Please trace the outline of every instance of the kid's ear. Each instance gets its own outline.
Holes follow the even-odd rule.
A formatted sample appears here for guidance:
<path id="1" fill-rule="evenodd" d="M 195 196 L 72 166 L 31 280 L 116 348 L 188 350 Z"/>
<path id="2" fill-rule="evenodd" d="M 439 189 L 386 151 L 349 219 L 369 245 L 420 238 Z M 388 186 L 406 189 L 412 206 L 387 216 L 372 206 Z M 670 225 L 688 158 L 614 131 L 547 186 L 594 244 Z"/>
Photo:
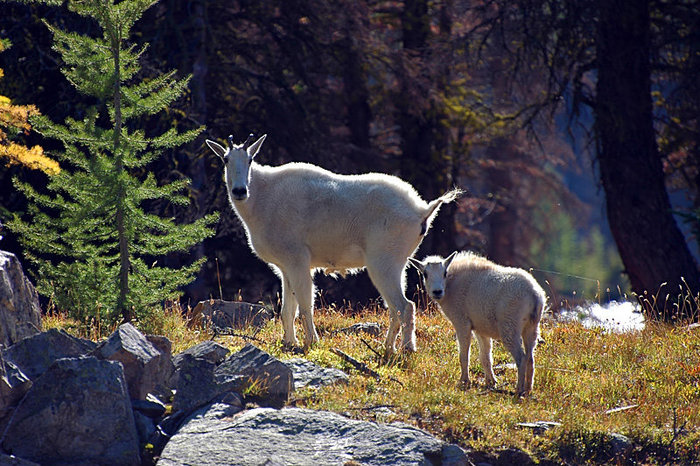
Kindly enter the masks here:
<path id="1" fill-rule="evenodd" d="M 443 260 L 445 269 L 447 269 L 452 261 L 458 253 L 458 251 L 454 251 L 453 253 L 449 255 L 446 259 Z"/>
<path id="2" fill-rule="evenodd" d="M 225 162 L 225 161 L 224 157 L 226 153 L 226 149 L 222 146 L 216 142 L 208 139 L 207 138 L 206 143 L 211 150 L 223 161 Z"/>
<path id="3" fill-rule="evenodd" d="M 409 264 L 416 268 L 418 271 L 422 273 L 424 271 L 425 265 L 420 261 L 412 257 L 409 257 L 408 260 Z"/>
<path id="4" fill-rule="evenodd" d="M 247 152 L 251 159 L 255 157 L 259 151 L 267 135 L 265 134 L 252 144 L 250 146 L 247 150 Z"/>

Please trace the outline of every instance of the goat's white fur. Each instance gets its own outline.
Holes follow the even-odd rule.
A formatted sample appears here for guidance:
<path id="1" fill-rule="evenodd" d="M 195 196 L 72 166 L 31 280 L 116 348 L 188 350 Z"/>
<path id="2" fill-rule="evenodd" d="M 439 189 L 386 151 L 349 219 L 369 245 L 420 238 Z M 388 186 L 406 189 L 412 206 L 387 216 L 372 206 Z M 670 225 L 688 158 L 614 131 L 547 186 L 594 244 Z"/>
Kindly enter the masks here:
<path id="1" fill-rule="evenodd" d="M 308 163 L 290 163 L 275 167 L 260 165 L 253 160 L 266 136 L 252 144 L 234 145 L 229 136 L 229 148 L 207 139 L 207 144 L 225 163 L 225 175 L 230 203 L 245 227 L 250 246 L 254 253 L 273 268 L 282 281 L 282 306 L 283 342 L 288 345 L 298 345 L 294 323 L 298 311 L 301 315 L 305 348 L 319 340 L 313 320 L 313 273 L 317 270 L 344 275 L 365 268 L 389 309 L 391 319 L 385 342 L 386 354 L 394 354 L 397 334 L 402 330 L 402 349 L 415 352 L 415 305 L 405 297 L 405 273 L 407 258 L 415 252 L 440 206 L 454 200 L 461 194 L 461 190 L 455 189 L 428 203 L 421 199 L 413 187 L 399 178 L 385 174 L 339 175 Z"/>
<path id="2" fill-rule="evenodd" d="M 453 325 L 456 331 L 461 369 L 461 382 L 468 386 L 470 382 L 469 371 L 469 359 L 472 330 L 479 344 L 479 354 L 488 386 L 497 384 L 492 367 L 491 338 L 500 339 L 514 358 L 518 371 L 516 395 L 525 395 L 532 390 L 534 375 L 534 352 L 539 335 L 539 323 L 546 304 L 546 294 L 530 273 L 518 268 L 500 266 L 478 255 L 468 252 L 455 252 L 445 259 L 438 256 L 430 256 L 421 261 L 409 257 L 409 261 L 421 272 L 426 292 L 439 306 L 442 312 Z"/>

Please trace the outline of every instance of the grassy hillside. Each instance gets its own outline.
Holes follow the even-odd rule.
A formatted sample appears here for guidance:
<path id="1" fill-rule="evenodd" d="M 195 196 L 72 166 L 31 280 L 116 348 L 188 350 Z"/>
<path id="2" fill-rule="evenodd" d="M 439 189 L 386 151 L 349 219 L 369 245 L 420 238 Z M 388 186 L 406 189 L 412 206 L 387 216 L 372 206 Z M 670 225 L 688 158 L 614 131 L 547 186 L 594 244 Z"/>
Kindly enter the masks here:
<path id="1" fill-rule="evenodd" d="M 700 329 L 680 326 L 674 328 L 652 324 L 643 331 L 621 334 L 585 329 L 577 323 L 560 324 L 548 320 L 542 324 L 542 340 L 536 354 L 535 392 L 529 398 L 518 399 L 513 396 L 517 374 L 510 356 L 499 343 L 494 345 L 494 365 L 499 384 L 496 390 L 486 390 L 477 356 L 478 348 L 474 342 L 471 361 L 473 386 L 465 390 L 458 387 L 459 367 L 453 328 L 434 307 L 419 315 L 417 324 L 418 352 L 383 363 L 375 352 L 382 352 L 383 335 L 377 338 L 333 332 L 359 322 L 377 322 L 386 330 L 389 315 L 377 306 L 351 316 L 340 310 L 329 308 L 317 310 L 316 319 L 321 342 L 305 356 L 321 365 L 339 367 L 351 374 L 350 384 L 296 393 L 293 405 L 336 411 L 358 419 L 408 422 L 484 456 L 509 448 L 521 449 L 539 460 L 574 463 L 694 464 L 700 462 Z M 156 322 L 140 326 L 143 331 L 166 334 L 173 342 L 175 353 L 213 336 L 171 308 Z M 242 331 L 254 344 L 282 359 L 299 356 L 281 348 L 281 324 L 274 320 L 256 333 L 251 330 Z M 334 347 L 365 363 L 380 374 L 380 380 L 360 373 L 331 352 Z M 624 453 L 624 458 L 613 459 L 616 446 L 613 434 L 622 434 L 631 440 L 633 446 Z M 246 342 L 244 336 L 218 336 L 214 340 L 236 351 Z M 72 328 L 70 320 L 54 316 L 46 319 L 45 325 Z M 559 423 L 546 431 L 518 425 L 539 421 Z M 109 329 L 94 329 L 92 337 Z"/>

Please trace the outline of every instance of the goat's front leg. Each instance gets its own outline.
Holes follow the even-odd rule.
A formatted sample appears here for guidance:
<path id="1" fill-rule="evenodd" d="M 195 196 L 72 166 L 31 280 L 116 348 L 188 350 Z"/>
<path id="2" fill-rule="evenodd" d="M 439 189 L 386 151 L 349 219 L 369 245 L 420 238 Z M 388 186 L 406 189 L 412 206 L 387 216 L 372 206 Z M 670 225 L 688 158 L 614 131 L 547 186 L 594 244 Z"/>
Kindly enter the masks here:
<path id="1" fill-rule="evenodd" d="M 312 279 L 309 267 L 303 268 L 298 266 L 290 276 L 290 282 L 292 286 L 296 300 L 299 306 L 299 312 L 304 330 L 304 349 L 308 349 L 314 344 L 318 342 L 319 338 L 313 320 L 313 310 L 314 288 Z"/>
<path id="2" fill-rule="evenodd" d="M 469 372 L 469 366 L 470 352 L 472 333 L 472 328 L 470 322 L 452 322 L 455 328 L 458 347 L 461 371 L 460 382 L 465 388 L 469 388 L 471 384 Z"/>
<path id="3" fill-rule="evenodd" d="M 282 301 L 281 318 L 283 329 L 283 343 L 285 346 L 294 347 L 300 345 L 296 335 L 295 327 L 294 323 L 297 312 L 297 301 L 294 293 L 287 273 L 282 273 Z"/>

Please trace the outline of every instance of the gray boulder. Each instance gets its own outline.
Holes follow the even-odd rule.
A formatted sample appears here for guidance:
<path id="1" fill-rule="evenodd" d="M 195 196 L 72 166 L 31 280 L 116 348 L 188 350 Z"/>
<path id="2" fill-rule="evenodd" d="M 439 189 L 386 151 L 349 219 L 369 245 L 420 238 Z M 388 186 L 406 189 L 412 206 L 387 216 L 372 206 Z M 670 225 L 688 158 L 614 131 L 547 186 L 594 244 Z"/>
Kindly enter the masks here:
<path id="1" fill-rule="evenodd" d="M 12 455 L 8 455 L 0 453 L 0 466 L 41 466 L 37 463 L 36 463 L 16 457 Z"/>
<path id="2" fill-rule="evenodd" d="M 347 383 L 349 379 L 348 375 L 340 369 L 332 368 L 325 368 L 302 358 L 293 358 L 282 362 L 292 370 L 294 383 L 294 390 L 299 390 L 306 387 L 311 388 L 319 388 L 323 386 L 339 383 Z"/>
<path id="3" fill-rule="evenodd" d="M 225 377 L 215 377 L 215 364 L 208 360 L 194 357 L 190 354 L 184 354 L 180 360 L 177 372 L 177 383 L 172 405 L 173 413 L 178 412 L 189 414 L 193 411 L 211 402 L 216 398 L 228 392 L 241 392 L 245 386 L 248 377 L 238 374 L 230 374 Z"/>
<path id="4" fill-rule="evenodd" d="M 148 394 L 145 400 L 132 399 L 131 401 L 133 410 L 138 412 L 150 418 L 155 419 L 162 417 L 165 413 L 167 409 L 165 404 L 152 394 Z"/>
<path id="5" fill-rule="evenodd" d="M 2 351 L 4 359 L 13 363 L 30 379 L 35 379 L 45 372 L 52 363 L 58 359 L 83 356 L 87 354 L 97 346 L 94 342 L 73 337 L 63 330 L 51 329 L 45 332 L 30 336 Z"/>
<path id="6" fill-rule="evenodd" d="M 171 374 L 163 374 L 163 367 L 168 365 L 163 363 L 163 357 L 170 359 L 170 355 L 164 355 L 139 331 L 132 324 L 126 323 L 119 326 L 108 339 L 99 345 L 92 354 L 100 359 L 122 362 L 124 370 L 124 375 L 129 391 L 130 396 L 135 399 L 145 399 L 148 393 L 155 391 L 159 385 L 168 385 Z"/>
<path id="7" fill-rule="evenodd" d="M 176 368 L 177 368 L 181 359 L 186 355 L 190 355 L 196 358 L 205 359 L 215 364 L 221 363 L 226 357 L 230 351 L 225 347 L 213 341 L 208 340 L 187 349 L 173 357 L 173 362 Z"/>
<path id="8" fill-rule="evenodd" d="M 32 284 L 25 275 L 18 259 L 14 254 L 4 251 L 0 251 L 0 345 L 10 346 L 24 338 L 40 332 L 41 328 L 41 311 L 37 292 Z"/>
<path id="9" fill-rule="evenodd" d="M 243 412 L 231 418 L 220 418 L 200 412 L 188 419 L 175 436 L 166 445 L 157 464 L 161 466 L 208 465 L 260 465 L 264 464 L 295 465 L 344 465 L 352 462 L 367 465 L 467 465 L 468 461 L 465 453 L 457 446 L 447 444 L 423 431 L 404 424 L 381 425 L 373 422 L 352 420 L 334 413 L 294 408 L 277 410 L 269 408 L 258 408 Z"/>
<path id="10" fill-rule="evenodd" d="M 241 329 L 252 325 L 258 327 L 263 325 L 269 320 L 273 319 L 273 313 L 264 306 L 245 302 L 209 299 L 198 303 L 193 310 L 195 315 L 201 316 L 202 320 L 205 325 L 212 325 L 221 329 L 230 328 Z"/>
<path id="11" fill-rule="evenodd" d="M 92 357 L 61 359 L 50 366 L 47 371 L 35 380 L 32 387 L 17 407 L 5 431 L 2 441 L 4 451 L 22 458 L 42 464 L 53 464 L 136 465 L 140 463 L 138 440 L 129 397 L 121 365 L 116 362 L 98 360 Z"/>
<path id="12" fill-rule="evenodd" d="M 215 369 L 215 377 L 220 380 L 224 380 L 241 375 L 247 376 L 247 385 L 252 389 L 246 390 L 252 399 L 264 405 L 278 407 L 287 402 L 294 387 L 293 373 L 287 365 L 249 343 L 238 352 L 229 357 Z"/>
<path id="13" fill-rule="evenodd" d="M 171 379 L 175 371 L 175 367 L 173 363 L 172 350 L 172 343 L 166 336 L 152 335 L 147 335 L 146 338 L 156 349 L 160 354 L 154 375 L 155 383 L 152 393 L 165 400 L 169 399 L 172 394 L 171 389 Z"/>
<path id="14" fill-rule="evenodd" d="M 16 405 L 31 387 L 32 382 L 17 366 L 10 362 L 5 362 L 0 351 L 0 419 L 4 418 L 11 408 Z"/>
<path id="15" fill-rule="evenodd" d="M 230 351 L 225 347 L 213 341 L 209 340 L 191 347 L 176 355 L 172 359 L 174 366 L 174 370 L 173 375 L 170 381 L 170 386 L 174 388 L 178 385 L 179 370 L 186 356 L 192 357 L 209 361 L 216 365 L 222 362 Z"/>

